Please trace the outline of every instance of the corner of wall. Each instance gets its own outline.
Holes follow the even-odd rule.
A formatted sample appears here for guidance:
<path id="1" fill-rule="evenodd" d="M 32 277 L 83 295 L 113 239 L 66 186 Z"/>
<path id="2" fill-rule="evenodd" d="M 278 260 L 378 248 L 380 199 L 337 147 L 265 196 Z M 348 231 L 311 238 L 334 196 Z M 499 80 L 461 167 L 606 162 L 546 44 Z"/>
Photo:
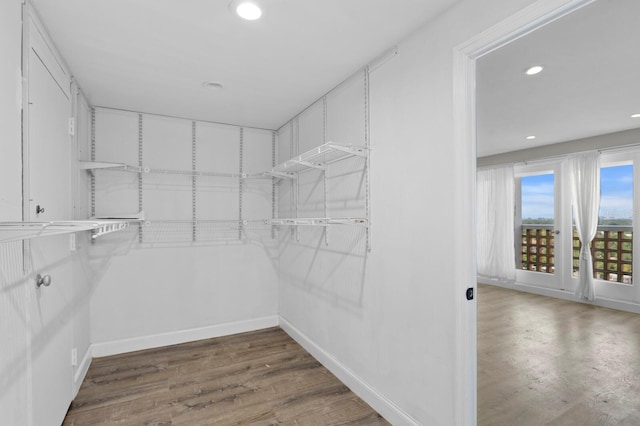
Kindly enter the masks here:
<path id="1" fill-rule="evenodd" d="M 420 423 L 382 394 L 376 389 L 323 349 L 289 322 L 285 318 L 281 316 L 279 322 L 282 329 L 306 350 L 313 355 L 316 359 L 356 394 L 387 420 L 395 425 L 419 426 Z"/>

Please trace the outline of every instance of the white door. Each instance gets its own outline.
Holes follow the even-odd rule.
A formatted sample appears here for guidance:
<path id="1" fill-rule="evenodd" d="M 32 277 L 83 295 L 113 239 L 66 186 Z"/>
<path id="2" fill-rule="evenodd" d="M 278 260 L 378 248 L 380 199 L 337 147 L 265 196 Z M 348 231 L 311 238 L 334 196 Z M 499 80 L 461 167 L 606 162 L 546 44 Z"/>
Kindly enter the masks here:
<path id="1" fill-rule="evenodd" d="M 67 250 L 68 244 L 68 236 L 58 236 L 32 240 L 31 247 L 33 270 L 43 275 L 49 275 L 51 279 L 50 286 L 37 288 L 34 281 L 32 286 L 31 333 L 33 412 L 34 426 L 61 425 L 72 398 L 73 372 L 71 362 L 72 335 L 73 329 L 71 319 L 73 314 L 71 271 Z"/>
<path id="2" fill-rule="evenodd" d="M 515 218 L 516 228 L 515 232 L 516 274 L 518 282 L 543 287 L 558 289 L 563 288 L 565 275 L 563 271 L 565 257 L 563 251 L 565 240 L 563 233 L 563 200 L 561 196 L 561 168 L 559 163 L 553 163 L 521 166 L 516 168 L 516 205 Z"/>
<path id="3" fill-rule="evenodd" d="M 637 176 L 637 166 L 640 162 L 640 150 L 605 153 L 601 154 L 601 167 L 600 171 L 601 191 L 598 231 L 592 245 L 592 250 L 596 297 L 636 303 L 640 302 L 640 286 L 637 281 L 639 277 L 635 272 L 639 270 L 640 264 L 637 253 L 637 247 L 640 247 L 640 233 L 633 228 L 640 222 L 640 210 L 634 207 L 640 197 L 640 187 Z M 573 263 L 574 288 L 578 285 L 577 278 L 579 274 L 577 266 L 578 247 L 574 246 Z"/>
<path id="4" fill-rule="evenodd" d="M 32 366 L 33 417 L 34 425 L 60 425 L 72 398 L 72 369 L 70 356 L 72 344 L 72 273 L 69 255 L 69 236 L 60 236 L 34 239 L 29 242 L 29 259 L 33 272 L 51 276 L 51 286 L 37 288 L 34 281 L 30 286 L 34 293 L 31 298 Z M 27 220 L 34 221 L 68 220 L 71 216 L 69 164 L 70 158 L 70 144 L 67 124 L 70 111 L 70 100 L 61 83 L 55 79 L 50 71 L 52 64 L 44 58 L 47 52 L 31 48 L 29 54 L 28 89 L 28 160 L 26 167 L 28 178 L 26 211 Z M 38 205 L 40 213 L 35 212 Z"/>
<path id="5" fill-rule="evenodd" d="M 70 100 L 66 91 L 65 93 L 35 50 L 31 49 L 29 60 L 29 142 L 29 198 L 28 217 L 32 221 L 71 220 L 70 187 L 70 138 L 68 130 L 68 122 L 70 114 Z"/>

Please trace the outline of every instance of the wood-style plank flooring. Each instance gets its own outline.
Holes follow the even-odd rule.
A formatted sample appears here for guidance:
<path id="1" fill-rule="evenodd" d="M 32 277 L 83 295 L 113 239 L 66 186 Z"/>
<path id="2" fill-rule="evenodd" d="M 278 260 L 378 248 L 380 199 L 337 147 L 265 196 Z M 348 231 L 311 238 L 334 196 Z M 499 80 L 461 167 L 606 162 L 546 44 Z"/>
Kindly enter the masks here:
<path id="1" fill-rule="evenodd" d="M 64 425 L 323 425 L 389 425 L 386 421 L 352 392 L 282 330 L 275 328 L 113 356 L 94 359 L 78 394 L 65 418 Z"/>
<path id="2" fill-rule="evenodd" d="M 479 284 L 478 309 L 478 425 L 564 425 L 588 426 L 593 425 L 640 425 L 640 315 L 603 308 Z"/>

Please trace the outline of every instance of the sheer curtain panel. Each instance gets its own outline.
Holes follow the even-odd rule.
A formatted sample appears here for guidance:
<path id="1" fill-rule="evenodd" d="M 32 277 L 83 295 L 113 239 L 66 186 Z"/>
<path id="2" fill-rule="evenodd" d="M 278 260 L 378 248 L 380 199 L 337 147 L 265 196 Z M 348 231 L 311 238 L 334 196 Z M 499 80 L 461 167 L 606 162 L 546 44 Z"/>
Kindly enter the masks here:
<path id="1" fill-rule="evenodd" d="M 572 155 L 569 159 L 569 169 L 571 181 L 573 216 L 575 225 L 581 245 L 579 261 L 579 282 L 575 293 L 578 298 L 586 300 L 595 300 L 595 295 L 592 258 L 590 244 L 597 232 L 600 197 L 600 154 L 594 151 Z"/>
<path id="2" fill-rule="evenodd" d="M 477 249 L 478 257 L 478 274 L 487 278 L 513 282 L 515 278 L 514 225 L 514 175 L 513 166 L 507 166 L 482 170 L 477 171 L 477 213 L 478 245 Z"/>

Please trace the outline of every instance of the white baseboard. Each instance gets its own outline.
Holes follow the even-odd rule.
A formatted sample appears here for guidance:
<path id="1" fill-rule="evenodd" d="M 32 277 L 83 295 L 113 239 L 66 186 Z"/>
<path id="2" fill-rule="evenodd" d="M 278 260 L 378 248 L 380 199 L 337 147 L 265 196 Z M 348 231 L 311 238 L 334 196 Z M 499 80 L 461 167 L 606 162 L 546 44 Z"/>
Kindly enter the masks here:
<path id="1" fill-rule="evenodd" d="M 330 354 L 323 349 L 292 325 L 291 323 L 281 316 L 280 321 L 281 328 L 295 340 L 356 394 L 367 403 L 387 420 L 394 425 L 398 425 L 418 426 L 420 423 L 413 418 L 361 378 L 356 375 L 347 367 L 343 365 Z"/>
<path id="2" fill-rule="evenodd" d="M 623 311 L 640 314 L 640 305 L 636 303 L 616 300 L 598 297 L 593 301 L 585 301 L 577 299 L 573 291 L 555 289 L 540 287 L 533 285 L 518 282 L 510 283 L 494 280 L 488 280 L 478 277 L 477 281 L 481 284 L 485 284 L 515 290 L 521 291 L 544 296 L 557 298 L 559 299 L 608 308 Z"/>
<path id="3" fill-rule="evenodd" d="M 73 377 L 74 383 L 74 393 L 73 397 L 75 398 L 86 375 L 88 371 L 93 357 L 92 352 L 92 348 L 93 347 L 89 346 L 86 351 L 82 359 L 76 369 Z"/>
<path id="4" fill-rule="evenodd" d="M 248 320 L 197 328 L 144 336 L 113 341 L 96 343 L 91 345 L 91 349 L 93 357 L 100 357 L 165 346 L 234 334 L 257 330 L 272 327 L 279 325 L 279 316 L 272 316 Z"/>

